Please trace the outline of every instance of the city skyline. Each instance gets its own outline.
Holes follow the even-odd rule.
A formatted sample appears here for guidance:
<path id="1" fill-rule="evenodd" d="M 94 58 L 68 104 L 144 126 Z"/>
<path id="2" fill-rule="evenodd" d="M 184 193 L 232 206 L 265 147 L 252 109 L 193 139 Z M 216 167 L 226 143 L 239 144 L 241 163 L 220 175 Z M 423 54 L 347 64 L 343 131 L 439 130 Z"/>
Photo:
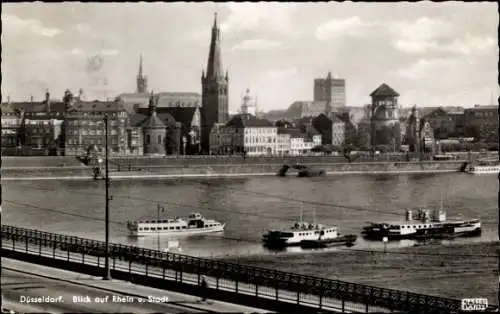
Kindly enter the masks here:
<path id="1" fill-rule="evenodd" d="M 65 89 L 69 87 L 75 94 L 81 87 L 88 98 L 113 97 L 124 92 L 134 92 L 140 54 L 144 59 L 144 74 L 148 76 L 149 89 L 160 92 L 201 92 L 201 73 L 206 67 L 214 13 L 218 13 L 221 29 L 222 68 L 229 71 L 229 109 L 235 113 L 241 106 L 241 94 L 248 88 L 259 97 L 259 109 L 266 111 L 287 108 L 292 102 L 312 100 L 314 79 L 326 77 L 327 73 L 346 79 L 347 106 L 359 106 L 369 102 L 369 94 L 384 81 L 401 93 L 400 102 L 405 105 L 416 104 L 420 106 L 461 105 L 468 107 L 478 104 L 487 105 L 498 96 L 497 74 L 498 64 L 497 26 L 498 16 L 495 3 L 425 3 L 370 4 L 338 3 L 319 4 L 235 3 L 90 4 L 74 3 L 50 4 L 2 4 L 3 37 L 2 94 L 13 100 L 43 99 L 45 89 L 49 89 L 53 98 L 61 98 Z"/>

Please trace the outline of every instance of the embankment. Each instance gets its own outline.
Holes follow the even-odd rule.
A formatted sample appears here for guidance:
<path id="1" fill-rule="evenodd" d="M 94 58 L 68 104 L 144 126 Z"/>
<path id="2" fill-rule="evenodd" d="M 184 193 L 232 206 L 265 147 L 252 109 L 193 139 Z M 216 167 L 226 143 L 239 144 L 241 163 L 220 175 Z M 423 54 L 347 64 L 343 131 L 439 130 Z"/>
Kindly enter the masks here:
<path id="1" fill-rule="evenodd" d="M 231 162 L 222 163 L 223 158 L 205 160 L 206 163 L 194 162 L 184 159 L 180 163 L 178 159 L 165 159 L 161 158 L 155 164 L 148 158 L 147 163 L 124 166 L 114 160 L 110 160 L 110 177 L 116 179 L 165 178 L 200 177 L 222 177 L 268 175 L 276 175 L 279 170 L 285 163 L 297 160 L 286 160 L 282 158 L 270 159 L 257 163 L 251 159 L 230 160 Z M 315 169 L 321 169 L 330 174 L 378 174 L 459 172 L 465 161 L 399 162 L 337 162 L 321 159 L 310 159 L 301 160 L 303 164 Z M 42 159 L 38 166 L 26 160 L 22 161 L 23 166 L 13 166 L 12 160 L 8 162 L 3 161 L 1 170 L 2 180 L 16 180 L 33 178 L 70 179 L 92 179 L 92 168 L 83 165 L 73 160 L 65 160 L 57 157 L 47 162 Z M 296 171 L 290 169 L 287 175 L 296 176 Z M 216 159 L 216 162 L 207 163 Z M 164 162 L 169 160 L 173 162 Z"/>

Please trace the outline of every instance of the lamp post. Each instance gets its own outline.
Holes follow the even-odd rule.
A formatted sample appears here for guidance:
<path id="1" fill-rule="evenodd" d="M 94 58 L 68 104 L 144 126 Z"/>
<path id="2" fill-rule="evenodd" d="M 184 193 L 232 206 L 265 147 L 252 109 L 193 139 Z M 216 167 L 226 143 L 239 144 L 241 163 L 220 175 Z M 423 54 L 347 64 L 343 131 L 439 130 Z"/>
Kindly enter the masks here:
<path id="1" fill-rule="evenodd" d="M 106 280 L 110 280 L 111 278 L 109 264 L 109 203 L 110 199 L 109 194 L 109 182 L 108 159 L 108 117 L 106 113 L 104 117 L 105 135 L 105 199 L 106 197 L 105 204 L 105 273 L 103 279 Z"/>

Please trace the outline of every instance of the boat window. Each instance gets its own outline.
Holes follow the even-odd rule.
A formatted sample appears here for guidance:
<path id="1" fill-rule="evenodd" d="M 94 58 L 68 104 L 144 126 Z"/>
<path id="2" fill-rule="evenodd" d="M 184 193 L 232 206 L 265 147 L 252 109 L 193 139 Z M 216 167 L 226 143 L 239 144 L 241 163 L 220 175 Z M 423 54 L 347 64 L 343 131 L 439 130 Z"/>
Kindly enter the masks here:
<path id="1" fill-rule="evenodd" d="M 168 227 L 163 227 L 163 230 L 168 230 Z"/>
<path id="2" fill-rule="evenodd" d="M 139 231 L 142 231 L 143 229 L 144 228 L 139 228 Z"/>
<path id="3" fill-rule="evenodd" d="M 180 230 L 180 227 L 178 226 L 177 225 L 176 230 Z"/>
<path id="4" fill-rule="evenodd" d="M 155 227 L 151 227 L 151 231 L 155 231 L 157 229 Z"/>
<path id="5" fill-rule="evenodd" d="M 186 229 L 186 226 L 182 226 L 182 229 Z"/>
<path id="6" fill-rule="evenodd" d="M 165 223 L 169 222 L 166 220 L 161 221 L 164 223 Z"/>
<path id="7" fill-rule="evenodd" d="M 145 231 L 149 231 L 149 227 L 145 227 L 144 229 Z"/>

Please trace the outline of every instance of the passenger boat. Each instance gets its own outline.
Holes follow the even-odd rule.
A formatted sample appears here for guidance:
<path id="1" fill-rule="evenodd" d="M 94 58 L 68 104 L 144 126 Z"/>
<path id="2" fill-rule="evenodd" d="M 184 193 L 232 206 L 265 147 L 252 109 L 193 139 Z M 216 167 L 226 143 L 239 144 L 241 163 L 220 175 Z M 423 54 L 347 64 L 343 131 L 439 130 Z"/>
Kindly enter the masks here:
<path id="1" fill-rule="evenodd" d="M 415 219 L 411 210 L 406 210 L 406 220 L 402 221 L 386 222 L 371 223 L 363 228 L 362 234 L 366 239 L 380 240 L 385 237 L 389 240 L 408 239 L 441 238 L 476 236 L 481 234 L 481 223 L 479 219 L 447 219 L 445 210 L 434 210 L 432 218 L 429 210 L 424 209 L 420 209 Z"/>
<path id="2" fill-rule="evenodd" d="M 264 246 L 273 249 L 279 249 L 291 246 L 314 247 L 324 247 L 334 245 L 341 245 L 353 240 L 352 235 L 348 238 L 342 237 L 339 234 L 337 225 L 324 225 L 302 221 L 302 214 L 300 221 L 296 221 L 291 227 L 283 230 L 269 230 L 267 233 L 263 235 L 262 241 Z"/>
<path id="3" fill-rule="evenodd" d="M 162 219 L 139 221 L 130 221 L 126 224 L 129 231 L 129 235 L 134 237 L 152 235 L 193 235 L 216 232 L 223 232 L 226 224 L 211 219 L 207 219 L 199 213 L 191 213 L 186 217 L 177 217 L 169 219 Z"/>
<path id="4" fill-rule="evenodd" d="M 464 172 L 471 174 L 499 174 L 500 172 L 500 162 L 496 160 L 481 160 L 476 163 L 468 164 L 465 168 Z"/>

